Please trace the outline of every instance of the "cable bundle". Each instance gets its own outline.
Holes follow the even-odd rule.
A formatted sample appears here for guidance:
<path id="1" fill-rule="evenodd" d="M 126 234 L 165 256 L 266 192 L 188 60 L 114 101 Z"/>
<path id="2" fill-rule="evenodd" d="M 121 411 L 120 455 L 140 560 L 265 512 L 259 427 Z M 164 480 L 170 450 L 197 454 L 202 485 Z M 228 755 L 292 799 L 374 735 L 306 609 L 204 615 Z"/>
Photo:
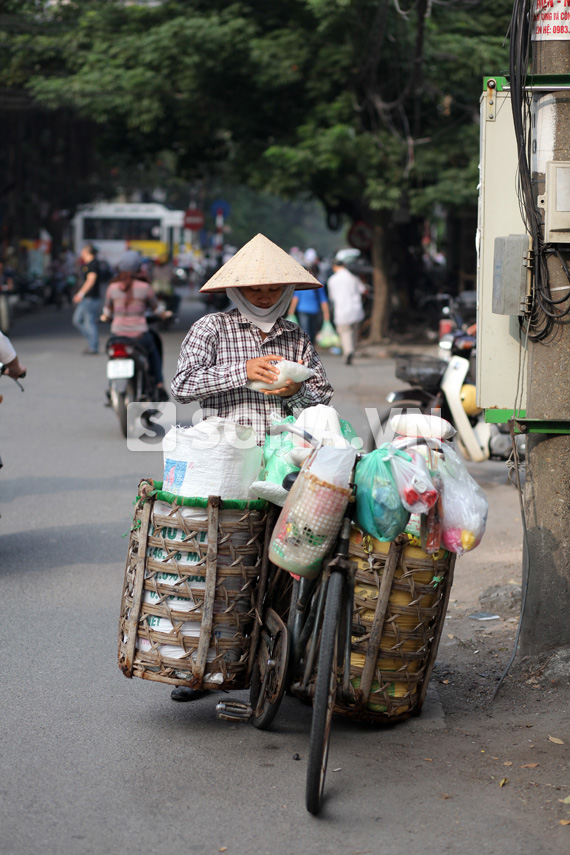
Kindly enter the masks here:
<path id="1" fill-rule="evenodd" d="M 551 338 L 556 332 L 556 325 L 570 323 L 570 303 L 567 296 L 554 300 L 550 293 L 547 259 L 549 255 L 556 255 L 570 286 L 570 273 L 557 247 L 544 241 L 541 215 L 536 203 L 531 171 L 531 97 L 526 87 L 531 47 L 533 0 L 514 0 L 513 11 L 509 30 L 510 42 L 509 72 L 511 92 L 511 104 L 517 145 L 519 170 L 517 191 L 522 217 L 528 232 L 531 236 L 534 253 L 534 290 L 530 315 L 520 321 L 525 333 L 531 341 L 544 341 Z"/>

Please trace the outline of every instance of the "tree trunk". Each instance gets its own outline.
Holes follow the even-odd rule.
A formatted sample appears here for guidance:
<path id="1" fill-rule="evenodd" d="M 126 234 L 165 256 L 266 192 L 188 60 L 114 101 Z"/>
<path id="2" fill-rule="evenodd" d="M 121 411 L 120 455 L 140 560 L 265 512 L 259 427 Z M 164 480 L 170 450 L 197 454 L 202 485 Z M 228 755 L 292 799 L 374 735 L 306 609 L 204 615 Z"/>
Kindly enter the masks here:
<path id="1" fill-rule="evenodd" d="M 385 340 L 389 327 L 390 303 L 390 290 L 387 267 L 386 248 L 386 226 L 384 220 L 376 216 L 373 221 L 371 254 L 373 269 L 373 304 L 368 338 L 365 344 L 374 344 Z"/>

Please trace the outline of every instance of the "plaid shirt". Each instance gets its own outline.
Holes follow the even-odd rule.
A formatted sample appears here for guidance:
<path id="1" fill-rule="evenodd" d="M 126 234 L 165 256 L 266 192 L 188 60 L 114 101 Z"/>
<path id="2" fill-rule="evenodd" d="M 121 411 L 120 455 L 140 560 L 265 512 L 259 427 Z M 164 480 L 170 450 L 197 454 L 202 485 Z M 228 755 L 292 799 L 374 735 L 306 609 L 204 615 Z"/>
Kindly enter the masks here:
<path id="1" fill-rule="evenodd" d="M 186 403 L 198 400 L 203 410 L 203 417 L 216 416 L 254 427 L 258 444 L 263 444 L 268 428 L 274 419 L 280 420 L 290 415 L 298 416 L 303 409 L 319 404 L 329 404 L 334 392 L 327 378 L 322 364 L 308 336 L 294 323 L 279 318 L 265 339 L 261 338 L 260 330 L 242 316 L 238 309 L 229 312 L 208 314 L 193 324 L 182 345 L 177 368 L 171 387 L 174 399 Z M 289 397 L 269 396 L 246 388 L 247 378 L 246 361 L 270 354 L 278 354 L 291 361 L 302 360 L 304 365 L 315 370 L 315 375 L 303 383 L 299 392 Z"/>

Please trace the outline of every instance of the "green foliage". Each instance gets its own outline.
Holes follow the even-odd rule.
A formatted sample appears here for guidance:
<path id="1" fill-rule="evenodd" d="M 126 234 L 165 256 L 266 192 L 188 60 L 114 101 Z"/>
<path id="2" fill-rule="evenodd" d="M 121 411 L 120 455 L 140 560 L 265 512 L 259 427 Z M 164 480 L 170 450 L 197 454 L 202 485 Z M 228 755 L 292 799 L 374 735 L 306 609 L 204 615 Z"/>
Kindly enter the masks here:
<path id="1" fill-rule="evenodd" d="M 443 0 L 437 3 L 420 0 L 406 10 L 389 0 L 164 0 L 159 4 L 126 3 L 121 0 L 74 0 L 65 4 L 23 0 L 5 0 L 0 18 L 0 107 L 2 96 L 54 110 L 64 107 L 97 124 L 97 144 L 108 163 L 123 170 L 130 164 L 151 169 L 167 151 L 171 170 L 186 180 L 203 180 L 219 170 L 234 183 L 246 182 L 257 190 L 292 198 L 317 198 L 329 213 L 386 224 L 392 216 L 429 217 L 436 206 L 462 210 L 475 207 L 477 198 L 478 108 L 482 75 L 503 71 L 509 58 L 503 41 L 511 13 L 511 0 Z"/>
<path id="2" fill-rule="evenodd" d="M 217 161 L 232 168 L 234 176 L 284 194 L 312 193 L 334 209 L 390 210 L 409 204 L 414 212 L 426 211 L 440 191 L 449 204 L 476 198 L 471 165 L 476 149 L 476 135 L 464 131 L 477 120 L 481 76 L 505 66 L 507 50 L 500 45 L 511 9 L 505 0 L 493 5 L 477 2 L 430 5 L 421 0 L 405 14 L 386 0 L 288 0 L 268 6 L 260 0 L 197 0 L 127 5 L 117 0 L 85 0 L 62 5 L 10 2 L 7 9 L 20 20 L 20 31 L 0 30 L 0 46 L 7 61 L 0 72 L 0 86 L 23 89 L 38 102 L 48 107 L 71 106 L 103 125 L 103 143 L 132 146 L 136 159 L 169 148 L 176 153 L 180 169 L 189 176 L 207 173 Z M 452 181 L 456 193 L 447 192 Z"/>

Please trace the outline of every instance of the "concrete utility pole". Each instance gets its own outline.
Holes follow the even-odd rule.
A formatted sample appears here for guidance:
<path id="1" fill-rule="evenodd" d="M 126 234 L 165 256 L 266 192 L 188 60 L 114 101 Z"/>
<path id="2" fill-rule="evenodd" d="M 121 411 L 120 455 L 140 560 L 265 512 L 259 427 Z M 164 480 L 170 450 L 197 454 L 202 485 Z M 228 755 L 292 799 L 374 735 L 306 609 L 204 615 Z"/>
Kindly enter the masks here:
<path id="1" fill-rule="evenodd" d="M 528 396 L 526 418 L 546 422 L 567 422 L 557 427 L 569 433 L 556 433 L 552 423 L 552 432 L 529 434 L 527 442 L 527 474 L 525 488 L 525 515 L 528 534 L 528 581 L 527 601 L 521 629 L 521 653 L 532 656 L 544 654 L 553 649 L 570 645 L 570 326 L 558 325 L 553 338 L 545 343 L 529 342 Z M 544 194 L 546 161 L 561 161 L 570 164 L 570 89 L 557 89 L 553 80 L 551 91 L 535 92 L 533 103 L 533 153 L 532 176 L 536 200 Z M 535 0 L 533 7 L 536 16 L 533 46 L 532 75 L 570 75 L 570 21 L 568 0 Z M 548 285 L 552 298 L 570 297 L 570 286 L 559 259 L 548 256 Z M 558 245 L 564 262 L 570 266 L 570 243 Z"/>

